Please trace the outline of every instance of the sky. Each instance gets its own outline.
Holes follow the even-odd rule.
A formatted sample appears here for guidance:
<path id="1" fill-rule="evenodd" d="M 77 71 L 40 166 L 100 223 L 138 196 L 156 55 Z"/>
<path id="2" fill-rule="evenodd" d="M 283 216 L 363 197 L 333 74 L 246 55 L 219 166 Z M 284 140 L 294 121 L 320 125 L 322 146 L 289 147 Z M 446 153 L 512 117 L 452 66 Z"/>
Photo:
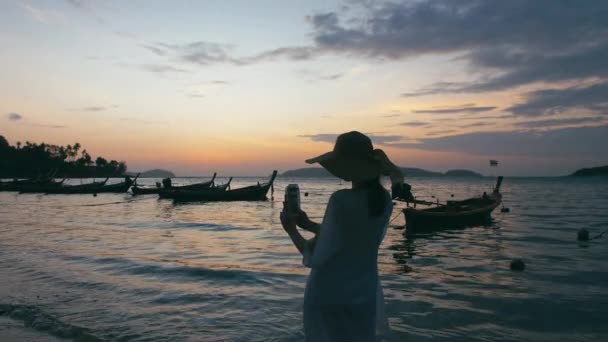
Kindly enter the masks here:
<path id="1" fill-rule="evenodd" d="M 180 175 L 267 175 L 274 169 L 282 171 L 306 166 L 304 160 L 332 149 L 337 134 L 353 130 L 364 132 L 398 165 L 432 170 L 469 169 L 488 174 L 520 176 L 561 176 L 581 168 L 608 164 L 608 15 L 608 1 L 513 0 L 509 1 L 450 0 L 412 1 L 172 1 L 2 0 L 0 4 L 0 133 L 11 143 L 30 141 L 64 145 L 79 142 L 91 155 L 126 161 L 132 171 L 163 167 Z M 489 169 L 489 159 L 499 160 L 499 169 Z"/>

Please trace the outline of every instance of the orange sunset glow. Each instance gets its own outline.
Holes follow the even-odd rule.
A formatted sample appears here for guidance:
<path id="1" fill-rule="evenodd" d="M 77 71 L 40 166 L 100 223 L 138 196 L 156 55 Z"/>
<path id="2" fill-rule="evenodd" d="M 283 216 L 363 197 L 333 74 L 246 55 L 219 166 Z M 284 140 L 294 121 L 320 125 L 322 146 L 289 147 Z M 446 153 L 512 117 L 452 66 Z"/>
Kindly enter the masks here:
<path id="1" fill-rule="evenodd" d="M 510 161 L 500 165 L 506 175 L 564 175 L 579 167 L 598 165 L 608 161 L 607 152 L 591 148 L 606 132 L 605 85 L 601 68 L 557 76 L 561 56 L 571 54 L 572 59 L 596 52 L 583 46 L 576 50 L 572 42 L 552 43 L 547 59 L 555 57 L 556 68 L 539 73 L 546 63 L 532 61 L 540 53 L 525 37 L 501 46 L 499 33 L 489 42 L 453 27 L 437 27 L 455 35 L 432 46 L 416 38 L 426 32 L 423 26 L 404 26 L 402 35 L 382 37 L 382 30 L 370 31 L 358 21 L 366 10 L 383 22 L 381 4 L 377 9 L 317 1 L 296 5 L 272 3 L 273 13 L 266 13 L 262 5 L 239 1 L 239 5 L 198 3 L 156 4 L 139 13 L 137 6 L 118 3 L 9 1 L 0 4 L 2 38 L 10 48 L 0 55 L 0 93 L 1 133 L 12 144 L 25 141 L 64 144 L 79 142 L 93 155 L 126 161 L 130 171 L 158 168 L 170 169 L 179 175 L 205 175 L 216 171 L 232 175 L 265 175 L 275 168 L 283 170 L 304 167 L 304 159 L 328 150 L 337 133 L 356 130 L 369 134 L 377 147 L 387 150 L 399 165 L 443 171 L 460 167 L 487 173 L 487 159 Z M 528 53 L 530 62 L 525 65 L 515 63 L 516 53 Z M 563 101 L 578 92 L 590 102 Z M 349 41 L 345 32 L 358 32 L 364 39 Z M 588 38 L 589 44 L 601 46 L 597 36 Z M 549 97 L 547 91 L 562 92 L 563 96 Z M 162 16 L 169 6 L 173 16 Z M 233 18 L 239 18 L 240 25 L 232 25 Z M 536 152 L 527 146 L 540 146 Z"/>

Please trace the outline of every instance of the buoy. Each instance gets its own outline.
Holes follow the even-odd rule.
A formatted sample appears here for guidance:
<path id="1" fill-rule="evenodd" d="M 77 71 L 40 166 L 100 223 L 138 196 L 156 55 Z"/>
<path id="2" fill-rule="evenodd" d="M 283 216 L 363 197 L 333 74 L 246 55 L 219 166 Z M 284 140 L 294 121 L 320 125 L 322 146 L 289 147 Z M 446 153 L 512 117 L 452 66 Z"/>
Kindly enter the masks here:
<path id="1" fill-rule="evenodd" d="M 502 207 L 504 208 L 501 208 L 501 213 L 509 213 L 510 211 L 510 209 L 506 207 Z"/>
<path id="2" fill-rule="evenodd" d="M 511 261 L 510 268 L 511 270 L 516 271 L 523 271 L 525 268 L 525 263 L 520 259 L 514 259 Z"/>
<path id="3" fill-rule="evenodd" d="M 589 239 L 589 231 L 584 228 L 582 228 L 578 231 L 577 236 L 577 240 L 580 241 L 588 241 Z"/>

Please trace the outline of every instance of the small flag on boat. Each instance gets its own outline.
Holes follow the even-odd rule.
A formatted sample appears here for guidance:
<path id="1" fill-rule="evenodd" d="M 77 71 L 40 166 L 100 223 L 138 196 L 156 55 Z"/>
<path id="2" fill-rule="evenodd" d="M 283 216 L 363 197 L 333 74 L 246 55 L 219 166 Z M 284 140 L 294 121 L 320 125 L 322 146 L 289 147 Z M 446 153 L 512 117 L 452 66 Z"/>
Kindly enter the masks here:
<path id="1" fill-rule="evenodd" d="M 498 166 L 498 161 L 496 160 L 490 160 L 490 166 L 494 167 Z"/>

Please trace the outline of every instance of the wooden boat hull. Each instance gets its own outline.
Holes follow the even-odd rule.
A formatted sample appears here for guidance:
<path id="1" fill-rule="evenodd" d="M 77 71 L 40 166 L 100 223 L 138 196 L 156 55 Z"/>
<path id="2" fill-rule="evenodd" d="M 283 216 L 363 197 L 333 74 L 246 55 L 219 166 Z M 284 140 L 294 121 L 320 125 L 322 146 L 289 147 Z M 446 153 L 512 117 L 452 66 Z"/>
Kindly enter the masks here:
<path id="1" fill-rule="evenodd" d="M 176 190 L 185 190 L 194 191 L 201 190 L 210 189 L 214 187 L 214 182 L 216 177 L 216 173 L 215 173 L 210 181 L 199 183 L 181 186 L 171 186 L 170 188 L 156 187 L 139 187 L 136 185 L 131 188 L 133 195 L 158 194 L 163 191 Z"/>
<path id="2" fill-rule="evenodd" d="M 131 189 L 133 195 L 155 194 L 159 194 L 163 189 L 163 188 L 150 188 L 134 186 Z"/>
<path id="3" fill-rule="evenodd" d="M 107 178 L 104 182 L 95 182 L 86 184 L 72 185 L 65 185 L 59 184 L 51 186 L 47 186 L 33 187 L 29 189 L 23 189 L 19 192 L 24 193 L 44 193 L 51 194 L 58 193 L 56 194 L 73 193 L 78 193 L 101 188 L 107 182 Z"/>
<path id="4" fill-rule="evenodd" d="M 263 201 L 267 200 L 267 193 L 272 186 L 277 173 L 277 171 L 274 171 L 269 182 L 262 184 L 229 190 L 224 190 L 215 188 L 204 190 L 193 191 L 175 190 L 164 190 L 159 193 L 159 198 L 171 199 L 177 202 L 206 202 L 229 201 Z"/>
<path id="5" fill-rule="evenodd" d="M 46 183 L 38 184 L 23 185 L 18 187 L 16 191 L 19 191 L 19 193 L 43 193 L 47 190 L 56 189 L 63 187 L 63 179 L 62 181 L 56 182 L 55 181 Z"/>
<path id="6" fill-rule="evenodd" d="M 502 196 L 499 191 L 499 189 L 502 178 L 500 178 L 494 191 L 492 194 L 460 201 L 453 201 L 444 206 L 426 209 L 407 208 L 403 210 L 406 222 L 407 231 L 408 233 L 424 231 L 430 231 L 445 228 L 449 228 L 488 224 L 491 220 L 491 214 L 502 202 Z"/>
<path id="7" fill-rule="evenodd" d="M 43 193 L 50 194 L 88 194 L 111 193 L 126 193 L 132 185 L 127 182 L 122 182 L 120 183 L 107 185 L 95 186 L 88 186 L 84 187 L 78 186 L 70 186 L 62 187 L 54 189 L 47 189 Z"/>
<path id="8" fill-rule="evenodd" d="M 131 187 L 133 185 L 127 182 L 122 182 L 120 183 L 108 185 L 105 185 L 97 189 L 88 189 L 85 191 L 79 193 L 88 194 L 111 193 L 126 193 Z"/>
<path id="9" fill-rule="evenodd" d="M 5 182 L 0 183 L 0 191 L 21 192 L 29 191 L 38 189 L 44 187 L 60 187 L 63 181 L 58 182 L 52 181 L 38 181 L 24 180 L 15 181 Z"/>

